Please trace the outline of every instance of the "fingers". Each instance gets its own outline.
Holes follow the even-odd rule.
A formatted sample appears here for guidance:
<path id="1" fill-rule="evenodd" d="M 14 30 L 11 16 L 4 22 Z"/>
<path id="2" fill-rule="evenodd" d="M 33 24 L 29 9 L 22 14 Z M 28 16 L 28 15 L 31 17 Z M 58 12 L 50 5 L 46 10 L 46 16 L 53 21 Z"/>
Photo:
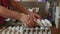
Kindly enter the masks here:
<path id="1" fill-rule="evenodd" d="M 35 27 L 36 26 L 36 22 L 37 18 L 35 18 L 35 16 L 32 17 L 28 19 L 31 20 L 30 23 L 31 27 Z"/>
<path id="2" fill-rule="evenodd" d="M 27 27 L 35 27 L 36 24 L 32 18 L 29 18 L 25 23 L 24 25 Z"/>
<path id="3" fill-rule="evenodd" d="M 42 18 L 40 16 L 36 14 L 36 18 Z"/>
<path id="4" fill-rule="evenodd" d="M 32 20 L 36 22 L 37 18 L 35 16 L 31 16 Z"/>
<path id="5" fill-rule="evenodd" d="M 22 21 L 25 26 L 28 27 L 35 27 L 36 25 L 36 20 L 37 20 L 35 16 L 24 16 L 21 21 Z"/>
<path id="6" fill-rule="evenodd" d="M 22 24 L 26 27 L 27 27 L 29 26 L 25 23 Z"/>
<path id="7" fill-rule="evenodd" d="M 35 23 L 34 23 L 32 18 L 29 18 L 27 22 L 27 24 L 29 27 L 33 27 Z"/>

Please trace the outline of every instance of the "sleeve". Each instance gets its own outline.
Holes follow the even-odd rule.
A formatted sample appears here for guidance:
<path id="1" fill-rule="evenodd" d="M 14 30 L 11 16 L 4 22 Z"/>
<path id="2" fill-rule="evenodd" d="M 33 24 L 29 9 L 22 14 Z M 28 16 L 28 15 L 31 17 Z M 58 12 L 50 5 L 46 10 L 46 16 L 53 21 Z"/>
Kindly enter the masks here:
<path id="1" fill-rule="evenodd" d="M 2 6 L 7 7 L 8 3 L 8 0 L 1 0 Z"/>
<path id="2" fill-rule="evenodd" d="M 0 6 L 1 4 L 1 0 L 0 1 Z"/>

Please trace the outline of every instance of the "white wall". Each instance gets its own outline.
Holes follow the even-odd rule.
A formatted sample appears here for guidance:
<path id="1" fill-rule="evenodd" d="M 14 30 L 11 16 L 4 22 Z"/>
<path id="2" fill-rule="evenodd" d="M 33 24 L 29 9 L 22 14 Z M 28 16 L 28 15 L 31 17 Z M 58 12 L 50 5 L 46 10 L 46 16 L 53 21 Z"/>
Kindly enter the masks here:
<path id="1" fill-rule="evenodd" d="M 21 1 L 19 0 L 14 0 L 17 1 Z"/>

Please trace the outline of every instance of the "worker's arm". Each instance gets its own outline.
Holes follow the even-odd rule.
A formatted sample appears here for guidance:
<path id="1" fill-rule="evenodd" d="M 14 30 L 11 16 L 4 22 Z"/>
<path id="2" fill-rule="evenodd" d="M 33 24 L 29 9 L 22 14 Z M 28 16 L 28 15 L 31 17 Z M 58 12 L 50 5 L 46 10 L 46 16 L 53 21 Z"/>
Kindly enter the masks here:
<path id="1" fill-rule="evenodd" d="M 14 8 L 20 11 L 21 11 L 26 14 L 30 14 L 30 12 L 26 9 L 25 8 L 23 5 L 13 0 L 9 0 L 9 4 Z"/>
<path id="2" fill-rule="evenodd" d="M 4 7 L 0 6 L 0 16 L 7 18 L 11 18 L 16 19 L 22 22 L 25 26 L 30 27 L 34 27 L 36 23 L 35 23 L 33 18 L 25 14 L 16 12 L 16 11 L 9 10 Z"/>
<path id="3" fill-rule="evenodd" d="M 40 18 L 41 20 L 41 16 L 37 15 L 39 14 L 33 13 L 32 13 L 26 9 L 25 8 L 23 5 L 13 0 L 9 0 L 9 2 L 11 5 L 12 6 L 16 8 L 14 9 L 17 9 L 21 11 L 26 14 L 29 14 L 32 18 L 37 19 L 35 18 Z"/>
<path id="4" fill-rule="evenodd" d="M 0 16 L 7 18 L 11 18 L 16 19 L 18 20 L 21 16 L 21 14 L 13 11 L 9 10 L 4 7 L 0 6 Z"/>

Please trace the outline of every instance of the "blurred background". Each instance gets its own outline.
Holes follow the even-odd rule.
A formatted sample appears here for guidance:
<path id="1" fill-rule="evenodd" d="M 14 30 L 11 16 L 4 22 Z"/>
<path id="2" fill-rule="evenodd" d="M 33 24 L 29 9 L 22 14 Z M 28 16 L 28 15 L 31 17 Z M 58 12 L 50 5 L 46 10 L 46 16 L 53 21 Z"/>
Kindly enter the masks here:
<path id="1" fill-rule="evenodd" d="M 60 29 L 60 0 L 14 0 L 23 5 L 25 8 L 28 9 L 29 11 L 32 12 L 33 9 L 35 9 L 33 12 L 34 12 L 38 14 L 44 19 L 48 19 L 52 23 L 53 26 L 52 28 L 52 33 L 56 32 L 56 29 Z M 11 19 L 11 18 L 4 18 L 3 20 L 4 20 L 4 23 L 1 26 L 16 26 L 16 25 L 20 25 L 21 24 L 20 21 L 14 19 Z M 17 9 L 13 9 L 13 7 L 10 6 L 9 4 L 8 7 L 6 8 L 11 9 L 16 11 Z M 55 28 L 55 30 L 53 30 Z M 6 24 L 4 25 L 4 24 Z M 53 28 L 53 27 L 55 27 Z M 7 23 L 7 24 L 6 23 Z M 9 24 L 9 25 L 8 25 Z M 53 32 L 54 31 L 54 32 Z M 60 31 L 59 32 L 60 32 Z"/>

